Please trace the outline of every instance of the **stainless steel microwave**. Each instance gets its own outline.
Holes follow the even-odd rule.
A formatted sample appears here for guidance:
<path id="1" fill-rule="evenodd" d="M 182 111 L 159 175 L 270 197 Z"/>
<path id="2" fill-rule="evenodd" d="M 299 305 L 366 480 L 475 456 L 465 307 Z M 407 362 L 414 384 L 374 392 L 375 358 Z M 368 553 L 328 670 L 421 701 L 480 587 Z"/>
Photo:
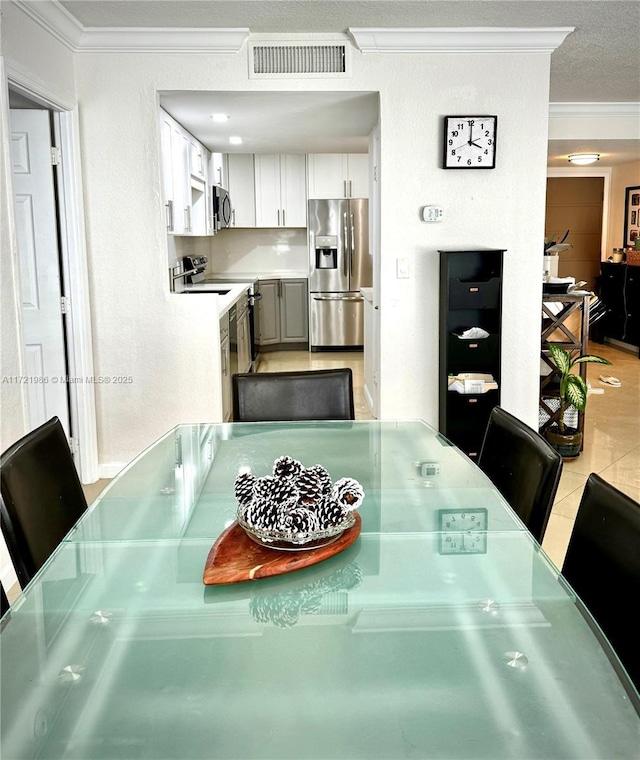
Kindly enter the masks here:
<path id="1" fill-rule="evenodd" d="M 233 212 L 231 201 L 228 191 L 220 186 L 215 185 L 213 188 L 213 213 L 216 231 L 225 228 L 229 228 L 232 222 Z"/>

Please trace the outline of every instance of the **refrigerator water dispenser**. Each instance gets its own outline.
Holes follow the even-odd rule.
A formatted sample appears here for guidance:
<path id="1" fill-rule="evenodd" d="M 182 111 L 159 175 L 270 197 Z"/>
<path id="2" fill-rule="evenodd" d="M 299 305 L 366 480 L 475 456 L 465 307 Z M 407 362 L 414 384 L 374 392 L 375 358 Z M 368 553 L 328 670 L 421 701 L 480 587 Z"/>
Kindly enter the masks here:
<path id="1" fill-rule="evenodd" d="M 318 235 L 315 240 L 316 244 L 315 251 L 315 269 L 336 269 L 338 264 L 338 240 L 337 236 L 325 235 Z"/>

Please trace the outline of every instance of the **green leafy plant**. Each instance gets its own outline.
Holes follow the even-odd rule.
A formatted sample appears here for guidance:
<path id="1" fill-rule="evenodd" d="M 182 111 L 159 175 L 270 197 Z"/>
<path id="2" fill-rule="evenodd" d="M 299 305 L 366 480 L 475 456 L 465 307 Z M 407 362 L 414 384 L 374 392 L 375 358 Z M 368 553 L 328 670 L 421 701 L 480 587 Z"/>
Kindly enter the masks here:
<path id="1" fill-rule="evenodd" d="M 570 353 L 557 344 L 549 343 L 548 346 L 550 357 L 557 369 L 560 379 L 559 393 L 560 403 L 560 413 L 558 421 L 558 427 L 561 434 L 565 433 L 564 415 L 567 408 L 571 406 L 582 412 L 586 407 L 588 392 L 587 382 L 578 374 L 574 374 L 571 370 L 579 363 L 595 363 L 607 365 L 612 365 L 610 361 L 602 357 L 591 355 L 582 355 L 571 360 Z"/>

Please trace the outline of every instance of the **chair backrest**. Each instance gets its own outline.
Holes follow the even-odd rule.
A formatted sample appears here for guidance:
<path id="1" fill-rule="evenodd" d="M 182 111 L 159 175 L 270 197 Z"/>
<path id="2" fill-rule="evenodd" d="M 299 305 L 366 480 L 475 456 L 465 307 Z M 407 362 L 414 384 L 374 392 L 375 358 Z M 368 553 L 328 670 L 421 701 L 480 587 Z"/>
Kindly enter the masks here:
<path id="1" fill-rule="evenodd" d="M 4 617 L 5 613 L 9 611 L 10 605 L 6 594 L 4 588 L 5 587 L 0 583 L 0 617 Z"/>
<path id="2" fill-rule="evenodd" d="M 3 453 L 0 459 L 0 514 L 2 531 L 20 584 L 24 588 L 88 507 L 65 434 L 58 418 L 54 417 L 25 436 Z"/>
<path id="3" fill-rule="evenodd" d="M 586 483 L 565 558 L 562 573 L 586 605 L 615 650 L 638 690 L 640 690 L 640 656 L 638 648 L 638 625 L 633 622 L 637 615 L 637 603 L 640 596 L 640 504 L 592 473 Z"/>
<path id="4" fill-rule="evenodd" d="M 267 421 L 328 420 L 354 420 L 354 410 L 352 372 L 349 367 L 331 370 L 237 374 L 233 376 L 233 407 L 234 421 L 243 422 Z"/>
<path id="5" fill-rule="evenodd" d="M 562 458 L 539 433 L 500 407 L 495 407 L 491 412 L 478 463 L 539 543 L 542 542 L 557 490 L 562 469 Z"/>

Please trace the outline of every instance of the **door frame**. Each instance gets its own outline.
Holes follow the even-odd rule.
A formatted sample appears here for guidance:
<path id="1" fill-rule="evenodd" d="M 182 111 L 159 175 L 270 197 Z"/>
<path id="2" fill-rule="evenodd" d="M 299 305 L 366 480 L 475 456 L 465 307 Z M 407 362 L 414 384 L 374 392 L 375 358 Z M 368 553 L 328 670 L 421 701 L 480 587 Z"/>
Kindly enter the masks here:
<path id="1" fill-rule="evenodd" d="M 60 228 L 61 273 L 64 284 L 63 294 L 69 298 L 71 307 L 66 319 L 67 360 L 69 377 L 77 380 L 68 384 L 70 424 L 72 435 L 80 443 L 74 457 L 82 483 L 92 483 L 99 479 L 95 391 L 93 382 L 86 382 L 87 378 L 94 378 L 90 300 L 82 177 L 81 170 L 80 132 L 77 104 L 63 103 L 56 93 L 46 92 L 37 83 L 23 79 L 20 74 L 7 68 L 5 86 L 35 102 L 53 113 L 54 141 L 64 157 L 61 165 L 56 167 L 58 186 L 57 211 Z"/>
<path id="2" fill-rule="evenodd" d="M 606 260 L 608 255 L 608 234 L 610 203 L 611 167 L 603 167 L 598 169 L 559 167 L 557 168 L 547 168 L 547 178 L 571 178 L 575 177 L 592 178 L 603 178 L 604 182 L 603 192 L 602 211 L 601 250 L 601 261 Z"/>

